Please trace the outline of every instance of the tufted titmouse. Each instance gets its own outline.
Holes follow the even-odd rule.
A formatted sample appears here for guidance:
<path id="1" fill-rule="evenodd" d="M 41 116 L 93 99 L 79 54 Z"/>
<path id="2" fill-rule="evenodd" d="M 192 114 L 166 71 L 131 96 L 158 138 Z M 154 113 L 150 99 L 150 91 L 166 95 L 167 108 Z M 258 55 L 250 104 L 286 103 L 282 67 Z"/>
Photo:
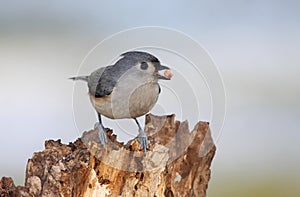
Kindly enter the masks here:
<path id="1" fill-rule="evenodd" d="M 139 51 L 131 51 L 121 54 L 121 58 L 113 65 L 97 69 L 88 76 L 81 76 L 69 78 L 73 80 L 82 80 L 88 83 L 89 94 L 91 102 L 98 114 L 99 123 L 97 124 L 100 143 L 105 147 L 107 139 L 105 130 L 101 120 L 101 115 L 114 119 L 133 118 L 138 125 L 139 131 L 140 146 L 146 151 L 148 147 L 148 141 L 147 136 L 141 127 L 136 118 L 144 115 L 149 112 L 157 101 L 160 91 L 160 87 L 158 83 L 159 79 L 169 80 L 172 76 L 172 73 L 168 67 L 161 65 L 158 59 L 154 56 L 148 53 Z"/>

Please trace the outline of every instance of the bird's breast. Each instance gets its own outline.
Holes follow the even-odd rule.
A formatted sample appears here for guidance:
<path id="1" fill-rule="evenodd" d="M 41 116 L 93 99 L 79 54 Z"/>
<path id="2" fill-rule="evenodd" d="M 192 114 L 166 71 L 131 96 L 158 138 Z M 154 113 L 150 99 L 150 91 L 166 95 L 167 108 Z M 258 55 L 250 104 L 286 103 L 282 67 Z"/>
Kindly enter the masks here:
<path id="1" fill-rule="evenodd" d="M 92 95 L 90 97 L 92 103 L 97 112 L 109 118 L 114 119 L 129 118 L 133 118 L 138 117 L 144 115 L 150 111 L 157 101 L 159 93 L 159 86 L 157 82 L 149 82 L 145 83 L 140 83 L 137 85 L 128 84 L 122 83 L 122 85 L 117 85 L 113 90 L 111 94 L 105 97 L 97 98 Z"/>

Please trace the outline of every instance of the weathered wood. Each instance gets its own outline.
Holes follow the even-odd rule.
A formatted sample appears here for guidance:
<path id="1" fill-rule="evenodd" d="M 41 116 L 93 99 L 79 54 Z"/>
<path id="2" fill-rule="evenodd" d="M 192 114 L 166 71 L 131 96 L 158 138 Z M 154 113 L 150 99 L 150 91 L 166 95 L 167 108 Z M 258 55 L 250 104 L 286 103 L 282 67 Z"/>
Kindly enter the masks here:
<path id="1" fill-rule="evenodd" d="M 60 140 L 55 141 L 49 140 L 45 142 L 45 150 L 41 152 L 36 152 L 31 159 L 28 160 L 25 181 L 25 186 L 15 186 L 11 178 L 7 178 L 3 177 L 0 182 L 0 196 L 62 196 L 66 197 L 71 196 L 77 197 L 88 196 L 205 196 L 210 176 L 210 166 L 216 149 L 210 134 L 209 125 L 207 122 L 199 122 L 190 133 L 187 122 L 174 121 L 175 115 L 159 117 L 147 114 L 145 130 L 149 135 L 149 151 L 145 154 L 139 148 L 139 143 L 137 138 L 130 141 L 125 145 L 117 141 L 116 137 L 111 130 L 107 130 L 107 135 L 110 140 L 105 149 L 98 144 L 97 130 L 92 130 L 84 133 L 83 136 L 74 142 L 67 145 L 61 143 Z"/>

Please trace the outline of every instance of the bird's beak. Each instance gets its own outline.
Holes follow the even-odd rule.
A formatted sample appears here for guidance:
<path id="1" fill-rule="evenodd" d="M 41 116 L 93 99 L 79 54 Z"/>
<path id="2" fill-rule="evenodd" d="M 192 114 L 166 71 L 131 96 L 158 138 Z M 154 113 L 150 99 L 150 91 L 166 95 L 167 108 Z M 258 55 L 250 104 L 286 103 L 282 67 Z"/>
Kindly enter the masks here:
<path id="1" fill-rule="evenodd" d="M 156 72 L 155 73 L 155 77 L 156 75 L 158 79 L 169 80 L 171 79 L 173 75 L 169 67 L 161 65 L 160 64 L 157 68 Z"/>

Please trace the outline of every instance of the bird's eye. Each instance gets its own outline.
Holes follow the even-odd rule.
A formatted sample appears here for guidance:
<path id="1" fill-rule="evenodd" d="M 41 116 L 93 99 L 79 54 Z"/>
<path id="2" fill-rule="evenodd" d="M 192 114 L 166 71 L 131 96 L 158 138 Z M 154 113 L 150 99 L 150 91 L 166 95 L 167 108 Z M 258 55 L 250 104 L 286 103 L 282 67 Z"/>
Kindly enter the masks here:
<path id="1" fill-rule="evenodd" d="M 140 66 L 140 67 L 142 70 L 146 70 L 148 68 L 148 64 L 146 62 L 142 62 Z"/>

